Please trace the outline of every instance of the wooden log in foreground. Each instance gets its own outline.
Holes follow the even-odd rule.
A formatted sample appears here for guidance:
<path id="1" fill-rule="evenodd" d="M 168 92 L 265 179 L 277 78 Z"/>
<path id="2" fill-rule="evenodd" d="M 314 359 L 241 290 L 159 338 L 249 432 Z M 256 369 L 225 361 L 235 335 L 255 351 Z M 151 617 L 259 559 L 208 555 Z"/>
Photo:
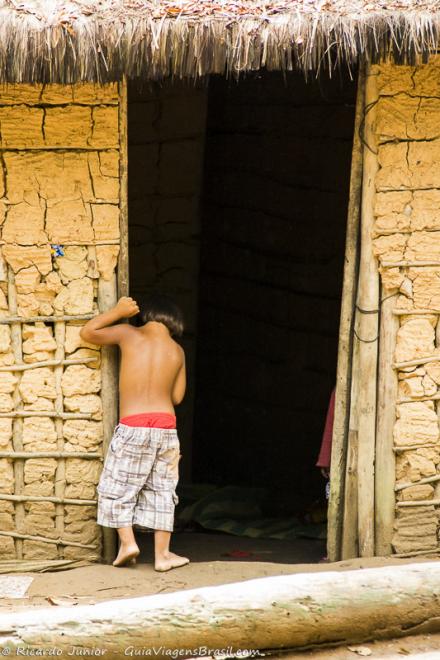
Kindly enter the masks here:
<path id="1" fill-rule="evenodd" d="M 95 605 L 28 610 L 0 616 L 0 647 L 57 648 L 67 652 L 74 647 L 106 649 L 105 657 L 114 659 L 132 655 L 146 655 L 145 649 L 151 649 L 150 655 L 170 655 L 170 649 L 188 649 L 178 656 L 201 655 L 200 648 L 217 649 L 247 649 L 302 648 L 394 637 L 413 633 L 440 630 L 440 562 L 426 562 L 351 571 L 307 573 L 269 577 L 236 583 L 144 597 L 102 602 Z"/>

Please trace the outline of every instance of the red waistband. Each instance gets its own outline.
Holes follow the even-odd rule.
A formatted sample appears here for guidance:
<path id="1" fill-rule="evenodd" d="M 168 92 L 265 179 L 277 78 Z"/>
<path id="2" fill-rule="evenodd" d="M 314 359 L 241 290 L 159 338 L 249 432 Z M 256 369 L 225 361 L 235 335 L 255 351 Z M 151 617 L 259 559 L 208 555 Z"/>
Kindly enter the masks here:
<path id="1" fill-rule="evenodd" d="M 176 416 L 170 413 L 158 412 L 149 412 L 147 413 L 142 413 L 126 416 L 119 419 L 120 423 L 126 425 L 134 427 L 167 428 L 172 429 L 176 428 Z"/>

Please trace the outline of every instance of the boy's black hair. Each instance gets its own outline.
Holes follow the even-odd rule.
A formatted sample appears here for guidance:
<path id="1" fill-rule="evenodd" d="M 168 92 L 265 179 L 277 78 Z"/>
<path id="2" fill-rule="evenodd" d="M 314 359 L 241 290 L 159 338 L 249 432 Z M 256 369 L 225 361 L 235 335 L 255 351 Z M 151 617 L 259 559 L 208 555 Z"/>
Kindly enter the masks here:
<path id="1" fill-rule="evenodd" d="M 140 308 L 139 317 L 144 324 L 150 321 L 162 322 L 169 329 L 171 336 L 181 337 L 184 329 L 184 321 L 182 311 L 172 298 L 162 293 L 154 293 L 142 299 L 139 306 Z"/>

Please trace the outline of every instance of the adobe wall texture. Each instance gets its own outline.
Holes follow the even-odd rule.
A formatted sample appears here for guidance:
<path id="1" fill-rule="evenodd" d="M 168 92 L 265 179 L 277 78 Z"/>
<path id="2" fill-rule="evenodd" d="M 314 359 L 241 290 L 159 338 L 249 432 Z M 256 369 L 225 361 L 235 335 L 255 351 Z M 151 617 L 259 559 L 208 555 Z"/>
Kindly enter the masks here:
<path id="1" fill-rule="evenodd" d="M 425 479 L 439 474 L 440 452 L 439 415 L 440 354 L 440 191 L 440 63 L 437 58 L 432 64 L 416 67 L 377 66 L 372 69 L 377 78 L 379 96 L 376 125 L 379 167 L 376 180 L 375 225 L 375 252 L 379 260 L 383 289 L 382 298 L 395 294 L 395 308 L 413 313 L 401 315 L 394 358 L 397 364 L 415 360 L 415 365 L 398 368 L 399 387 L 394 432 L 394 448 L 408 447 L 407 451 L 396 451 L 396 484 L 411 484 L 398 492 L 396 500 L 428 500 L 426 505 L 396 508 L 395 530 L 392 543 L 395 552 L 431 550 L 438 546 L 438 509 L 428 502 L 440 497 L 440 481 L 420 483 Z M 439 361 L 424 362 L 424 358 L 438 355 Z M 411 265 L 416 262 L 435 263 L 431 265 Z M 418 309 L 433 313 L 414 314 Z M 409 265 L 396 265 L 402 261 Z"/>
<path id="2" fill-rule="evenodd" d="M 119 245 L 93 245 L 119 239 L 119 161 L 118 90 L 116 85 L 97 87 L 91 85 L 61 86 L 38 86 L 19 85 L 0 88 L 0 229 L 1 233 L 0 312 L 2 317 L 18 316 L 24 319 L 39 316 L 80 315 L 98 312 L 97 296 L 99 279 L 110 281 L 115 270 Z M 96 346 L 85 344 L 79 337 L 81 322 L 56 323 L 30 320 L 19 324 L 0 324 L 0 364 L 2 368 L 23 362 L 28 365 L 55 359 L 82 359 L 94 357 L 95 361 L 61 367 L 41 366 L 22 371 L 3 371 L 0 375 L 0 451 L 50 452 L 57 451 L 102 453 L 103 427 L 102 422 L 100 352 Z M 62 505 L 49 501 L 19 502 L 0 499 L 0 530 L 94 546 L 87 548 L 27 539 L 23 540 L 0 534 L 0 558 L 98 558 L 101 553 L 101 531 L 96 522 L 96 506 Z M 101 467 L 100 459 L 37 457 L 24 460 L 0 459 L 0 495 L 50 496 L 94 500 Z M 64 254 L 57 256 L 50 247 L 63 244 Z M 28 414 L 23 417 L 9 416 L 18 409 Z"/>

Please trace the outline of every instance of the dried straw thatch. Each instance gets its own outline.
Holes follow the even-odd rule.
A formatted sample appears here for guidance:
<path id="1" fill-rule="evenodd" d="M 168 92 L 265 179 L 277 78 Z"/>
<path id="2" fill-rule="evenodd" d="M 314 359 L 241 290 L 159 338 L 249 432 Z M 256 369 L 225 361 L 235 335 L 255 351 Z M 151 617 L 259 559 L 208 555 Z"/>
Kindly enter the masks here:
<path id="1" fill-rule="evenodd" d="M 332 69 L 341 61 L 354 65 L 361 55 L 373 61 L 390 56 L 397 61 L 413 63 L 418 57 L 424 58 L 439 47 L 440 7 L 439 0 L 343 0 L 20 0 L 0 0 L 0 81 L 72 82 L 82 80 L 116 80 L 124 73 L 131 77 L 156 78 L 171 74 L 178 76 L 198 76 L 214 72 L 234 74 L 263 67 L 286 70 L 300 68 L 306 71 L 319 71 L 323 66 Z"/>

